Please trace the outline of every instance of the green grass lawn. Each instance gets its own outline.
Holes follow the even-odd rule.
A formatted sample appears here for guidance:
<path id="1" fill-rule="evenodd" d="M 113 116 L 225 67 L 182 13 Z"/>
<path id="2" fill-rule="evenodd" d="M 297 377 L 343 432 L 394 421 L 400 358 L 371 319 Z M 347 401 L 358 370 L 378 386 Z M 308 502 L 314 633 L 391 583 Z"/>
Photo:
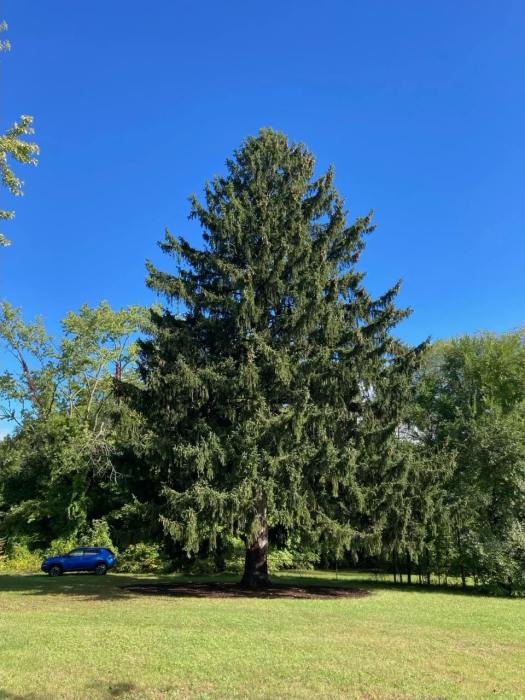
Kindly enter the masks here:
<path id="1" fill-rule="evenodd" d="M 119 586 L 140 581 L 146 577 L 70 575 L 55 580 L 41 575 L 0 575 L 0 699 L 89 698 L 317 698 L 403 699 L 408 698 L 525 698 L 525 600 L 486 597 L 467 592 L 398 586 L 357 575 L 340 573 L 337 583 L 371 590 L 369 597 L 316 600 L 232 598 L 221 599 L 158 597 L 127 593 Z M 317 572 L 301 576 L 301 581 L 327 584 L 334 576 Z M 278 581 L 297 581 L 298 576 L 278 576 Z"/>

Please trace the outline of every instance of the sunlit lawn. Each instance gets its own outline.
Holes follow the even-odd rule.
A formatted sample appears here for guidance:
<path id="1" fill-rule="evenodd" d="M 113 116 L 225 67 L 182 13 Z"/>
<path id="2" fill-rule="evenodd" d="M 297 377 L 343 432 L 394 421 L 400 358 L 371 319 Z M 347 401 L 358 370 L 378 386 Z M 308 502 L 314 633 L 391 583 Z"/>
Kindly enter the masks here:
<path id="1" fill-rule="evenodd" d="M 362 576 L 340 573 L 337 583 L 371 590 L 370 597 L 325 600 L 223 599 L 157 597 L 126 593 L 119 587 L 139 577 L 72 575 L 53 580 L 44 576 L 0 576 L 0 698 L 36 699 L 61 698 L 350 698 L 376 699 L 429 698 L 525 698 L 525 600 L 486 597 L 469 593 L 401 587 Z M 326 583 L 334 574 L 305 574 L 302 582 Z"/>

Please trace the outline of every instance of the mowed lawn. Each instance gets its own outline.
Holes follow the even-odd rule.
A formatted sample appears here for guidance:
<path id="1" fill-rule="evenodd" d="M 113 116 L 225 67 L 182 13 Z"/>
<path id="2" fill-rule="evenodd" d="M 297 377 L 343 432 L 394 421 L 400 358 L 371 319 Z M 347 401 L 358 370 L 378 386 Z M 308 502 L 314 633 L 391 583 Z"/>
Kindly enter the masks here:
<path id="1" fill-rule="evenodd" d="M 304 582 L 354 586 L 372 591 L 369 597 L 313 600 L 249 598 L 183 598 L 130 594 L 120 587 L 149 577 L 69 575 L 55 580 L 42 576 L 0 575 L 0 699 L 79 698 L 359 698 L 364 700 L 418 698 L 525 698 L 525 600 L 486 597 L 469 593 L 401 587 L 351 574 L 328 575 L 315 572 L 299 578 Z M 298 582 L 299 577 L 278 576 L 279 581 Z"/>

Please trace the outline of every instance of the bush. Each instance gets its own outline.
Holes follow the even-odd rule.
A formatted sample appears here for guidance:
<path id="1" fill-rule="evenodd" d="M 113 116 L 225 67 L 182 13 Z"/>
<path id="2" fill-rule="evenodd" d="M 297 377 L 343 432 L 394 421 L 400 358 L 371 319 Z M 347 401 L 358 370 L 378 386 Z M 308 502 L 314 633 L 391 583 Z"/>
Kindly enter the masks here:
<path id="1" fill-rule="evenodd" d="M 245 546 L 243 542 L 240 538 L 230 537 L 231 536 L 225 538 L 225 545 L 224 568 L 225 572 L 238 573 L 242 573 L 244 569 L 245 553 Z"/>
<path id="2" fill-rule="evenodd" d="M 268 557 L 268 564 L 270 572 L 289 569 L 304 570 L 309 570 L 313 569 L 315 564 L 319 562 L 319 555 L 314 552 L 298 549 L 293 546 L 289 545 L 282 549 L 270 550 Z"/>
<path id="3" fill-rule="evenodd" d="M 126 573 L 161 573 L 167 569 L 167 561 L 163 556 L 159 546 L 155 544 L 137 543 L 128 546 L 119 556 L 117 562 L 117 570 Z"/>
<path id="4" fill-rule="evenodd" d="M 319 555 L 314 552 L 301 548 L 300 544 L 290 538 L 286 547 L 279 549 L 270 548 L 268 556 L 269 572 L 290 569 L 313 569 L 315 564 L 319 562 Z M 224 538 L 223 566 L 222 570 L 229 573 L 239 574 L 243 572 L 245 559 L 245 545 L 240 538 L 228 536 Z M 206 575 L 220 572 L 214 557 L 209 557 L 198 559 L 189 567 L 190 573 L 197 575 Z"/>
<path id="5" fill-rule="evenodd" d="M 479 546 L 478 577 L 486 591 L 496 595 L 504 594 L 522 597 L 525 593 L 525 527 L 520 523 L 513 523 L 508 532 L 506 537 L 487 539 Z"/>
<path id="6" fill-rule="evenodd" d="M 93 520 L 90 527 L 84 528 L 84 532 L 53 540 L 45 551 L 45 556 L 53 556 L 65 554 L 80 546 L 87 546 L 104 547 L 116 551 L 112 541 L 108 524 L 106 520 L 103 518 Z"/>
<path id="7" fill-rule="evenodd" d="M 54 556 L 66 554 L 79 545 L 78 539 L 71 537 L 69 538 L 58 538 L 52 541 L 49 546 L 45 551 L 45 556 L 49 557 Z"/>
<path id="8" fill-rule="evenodd" d="M 39 550 L 31 551 L 26 543 L 12 542 L 7 544 L 5 552 L 0 558 L 0 571 L 26 573 L 33 573 L 39 571 L 42 562 L 43 556 Z"/>
<path id="9" fill-rule="evenodd" d="M 80 539 L 80 544 L 84 546 L 104 547 L 114 551 L 115 549 L 111 537 L 109 526 L 106 520 L 104 518 L 93 520 L 91 526 L 85 534 Z"/>
<path id="10" fill-rule="evenodd" d="M 225 572 L 238 574 L 242 572 L 244 567 L 245 548 L 241 539 L 230 536 L 225 536 L 222 540 L 222 546 L 219 554 L 215 552 L 205 557 L 198 558 L 191 562 L 187 567 L 187 571 L 193 575 L 209 575 L 217 573 Z"/>
<path id="11" fill-rule="evenodd" d="M 294 560 L 292 552 L 289 549 L 285 548 L 283 549 L 270 549 L 268 556 L 268 568 L 270 572 L 294 568 Z"/>
<path id="12" fill-rule="evenodd" d="M 191 575 L 200 576 L 204 576 L 211 575 L 218 572 L 218 568 L 215 560 L 209 556 L 205 558 L 197 559 L 189 565 L 188 571 Z"/>

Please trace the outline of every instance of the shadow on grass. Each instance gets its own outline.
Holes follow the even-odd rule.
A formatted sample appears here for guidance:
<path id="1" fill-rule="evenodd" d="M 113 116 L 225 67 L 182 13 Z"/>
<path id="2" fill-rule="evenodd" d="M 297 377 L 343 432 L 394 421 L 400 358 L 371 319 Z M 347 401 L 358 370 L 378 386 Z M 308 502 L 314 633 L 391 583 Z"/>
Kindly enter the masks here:
<path id="1" fill-rule="evenodd" d="M 244 589 L 237 585 L 239 577 L 235 575 L 195 576 L 176 575 L 156 576 L 109 575 L 102 577 L 86 574 L 71 574 L 53 578 L 44 574 L 24 575 L 6 574 L 0 575 L 0 593 L 11 592 L 38 596 L 61 595 L 94 600 L 124 600 L 134 596 L 157 595 L 204 598 L 211 597 L 222 597 L 305 598 L 330 599 L 357 596 L 361 597 L 369 593 L 387 591 L 403 593 L 442 594 L 456 596 L 488 596 L 487 592 L 473 587 L 461 588 L 452 586 L 395 584 L 391 581 L 382 580 L 371 573 L 340 572 L 336 578 L 336 572 L 291 572 L 275 575 L 272 589 L 255 592 Z"/>
<path id="2" fill-rule="evenodd" d="M 113 684 L 108 684 L 101 682 L 89 684 L 86 689 L 86 698 L 92 696 L 94 690 L 104 693 L 108 698 L 115 698 L 128 697 L 128 694 L 133 692 L 136 688 L 134 684 L 126 682 L 115 683 Z"/>
<path id="3" fill-rule="evenodd" d="M 92 696 L 94 691 L 103 692 L 106 698 L 120 698 L 127 697 L 137 688 L 133 683 L 124 682 L 109 684 L 98 682 L 86 686 L 85 697 L 88 698 Z M 48 696 L 36 693 L 21 694 L 11 692 L 5 689 L 0 688 L 0 700 L 46 700 Z"/>
<path id="4" fill-rule="evenodd" d="M 67 595 L 84 599 L 101 600 L 127 599 L 131 595 L 120 587 L 144 582 L 144 579 L 132 576 L 114 576 L 110 575 L 102 577 L 86 574 L 71 574 L 53 578 L 43 574 L 2 574 L 0 578 L 0 594 L 8 592 L 39 596 L 56 595 Z M 3 699 L 0 690 L 0 700 Z"/>
<path id="5" fill-rule="evenodd" d="M 253 589 L 247 588 L 236 582 L 223 582 L 219 581 L 197 582 L 192 581 L 186 582 L 177 581 L 169 582 L 145 582 L 126 586 L 123 588 L 131 593 L 149 596 L 157 596 L 211 598 L 252 598 L 275 599 L 330 599 L 356 597 L 362 597 L 370 594 L 366 589 L 346 586 L 321 585 L 316 585 L 308 581 L 305 586 L 304 580 L 298 585 L 277 581 L 263 588 Z"/>
<path id="6" fill-rule="evenodd" d="M 292 573 L 288 575 L 279 576 L 279 581 L 283 580 L 292 585 L 302 580 L 304 585 L 348 586 L 356 590 L 366 590 L 367 592 L 386 591 L 407 593 L 442 594 L 456 596 L 494 597 L 495 594 L 481 588 L 469 585 L 465 588 L 457 585 L 444 585 L 420 583 L 416 582 L 411 584 L 405 583 L 396 583 L 392 580 L 387 580 L 371 572 L 356 572 L 349 570 L 339 572 L 338 578 L 335 571 L 325 572 L 325 576 L 330 573 L 333 577 L 328 579 L 316 576 L 316 572 L 310 572 L 297 576 Z M 503 594 L 501 597 L 510 597 Z"/>

